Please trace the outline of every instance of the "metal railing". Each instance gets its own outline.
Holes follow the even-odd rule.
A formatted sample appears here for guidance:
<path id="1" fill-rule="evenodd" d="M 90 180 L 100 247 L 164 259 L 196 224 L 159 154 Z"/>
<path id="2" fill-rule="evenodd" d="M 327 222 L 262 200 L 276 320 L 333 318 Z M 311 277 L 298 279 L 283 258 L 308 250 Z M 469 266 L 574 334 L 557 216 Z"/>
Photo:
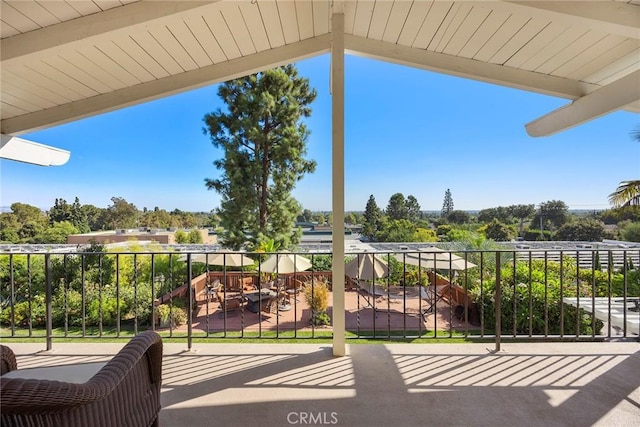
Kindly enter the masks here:
<path id="1" fill-rule="evenodd" d="M 191 348 L 193 338 L 280 339 L 331 338 L 333 329 L 325 323 L 331 318 L 331 253 L 292 253 L 292 258 L 300 264 L 307 258 L 311 268 L 275 269 L 265 269 L 264 254 L 243 253 L 256 261 L 251 266 L 233 267 L 235 253 L 224 252 L 219 266 L 195 261 L 196 253 L 156 252 L 136 252 L 0 253 L 0 338 L 42 338 L 49 349 L 56 338 L 125 338 L 147 329 L 157 330 L 166 337 L 185 339 Z M 348 254 L 345 300 L 347 338 L 355 339 L 453 338 L 494 340 L 498 348 L 502 339 L 547 340 L 579 340 L 638 339 L 640 331 L 640 249 L 547 251 L 541 250 L 444 251 L 428 250 Z"/>

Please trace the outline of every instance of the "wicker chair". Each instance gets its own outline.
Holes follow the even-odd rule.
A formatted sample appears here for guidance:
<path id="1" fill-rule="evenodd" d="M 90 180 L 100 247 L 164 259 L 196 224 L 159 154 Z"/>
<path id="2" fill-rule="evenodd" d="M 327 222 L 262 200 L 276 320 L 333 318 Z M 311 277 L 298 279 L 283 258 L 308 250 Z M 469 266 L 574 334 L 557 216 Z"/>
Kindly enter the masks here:
<path id="1" fill-rule="evenodd" d="M 85 383 L 80 384 L 36 379 L 6 378 L 0 377 L 0 423 L 3 427 L 16 426 L 114 426 L 157 426 L 160 407 L 160 395 L 162 360 L 162 342 L 159 335 L 151 331 L 146 331 L 134 337 L 97 373 Z M 1 346 L 3 374 L 5 367 L 10 371 L 16 369 L 15 357 L 9 347 Z"/>

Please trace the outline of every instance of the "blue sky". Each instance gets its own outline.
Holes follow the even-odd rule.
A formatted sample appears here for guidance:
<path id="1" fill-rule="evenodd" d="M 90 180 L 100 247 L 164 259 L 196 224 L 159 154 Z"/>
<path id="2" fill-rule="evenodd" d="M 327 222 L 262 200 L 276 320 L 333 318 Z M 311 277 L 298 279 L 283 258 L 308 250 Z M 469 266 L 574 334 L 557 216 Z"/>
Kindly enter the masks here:
<path id="1" fill-rule="evenodd" d="M 620 181 L 640 178 L 640 144 L 632 140 L 629 133 L 639 125 L 636 113 L 616 112 L 550 137 L 530 138 L 523 125 L 563 105 L 569 101 L 565 100 L 347 55 L 345 84 L 346 96 L 345 163 L 346 168 L 346 210 L 363 210 L 371 193 L 383 209 L 394 192 L 415 195 L 423 210 L 440 210 L 446 189 L 450 188 L 456 209 L 471 210 L 522 203 L 536 204 L 550 200 L 562 200 L 573 209 L 607 209 L 607 197 Z M 219 206 L 219 195 L 204 188 L 204 177 L 215 178 L 218 172 L 211 163 L 222 155 L 202 132 L 204 114 L 222 106 L 216 85 L 21 136 L 31 140 L 72 151 L 70 161 L 63 166 L 46 168 L 2 160 L 0 205 L 7 206 L 17 201 L 49 209 L 57 197 L 72 202 L 77 195 L 81 203 L 107 207 L 112 196 L 124 198 L 138 207 L 207 211 Z M 307 210 L 331 210 L 331 97 L 329 91 L 329 56 L 325 55 L 297 63 L 301 75 L 308 78 L 318 93 L 308 125 L 312 133 L 308 141 L 308 157 L 318 161 L 316 172 L 299 182 L 293 194 Z"/>

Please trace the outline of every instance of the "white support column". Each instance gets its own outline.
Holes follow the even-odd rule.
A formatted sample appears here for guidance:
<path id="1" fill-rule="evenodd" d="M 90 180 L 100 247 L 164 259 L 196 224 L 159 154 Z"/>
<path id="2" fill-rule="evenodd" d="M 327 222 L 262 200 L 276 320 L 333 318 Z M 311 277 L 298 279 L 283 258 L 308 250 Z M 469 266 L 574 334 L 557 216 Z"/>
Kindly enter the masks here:
<path id="1" fill-rule="evenodd" d="M 344 72 L 344 16 L 341 2 L 335 2 L 332 14 L 331 82 L 332 94 L 332 208 L 333 220 L 332 243 L 333 256 L 332 267 L 333 313 L 333 356 L 342 356 L 346 355 L 345 332 L 345 259 L 344 194 Z"/>

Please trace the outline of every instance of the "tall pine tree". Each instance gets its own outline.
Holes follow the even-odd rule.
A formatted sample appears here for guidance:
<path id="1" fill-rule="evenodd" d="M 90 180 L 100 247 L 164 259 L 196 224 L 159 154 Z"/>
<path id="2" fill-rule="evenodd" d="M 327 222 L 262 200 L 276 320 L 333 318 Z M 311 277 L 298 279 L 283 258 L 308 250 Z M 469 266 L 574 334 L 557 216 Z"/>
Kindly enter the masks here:
<path id="1" fill-rule="evenodd" d="M 230 248 L 238 249 L 248 243 L 251 248 L 259 247 L 260 242 L 272 239 L 282 247 L 290 248 L 300 240 L 301 232 L 295 225 L 295 220 L 302 210 L 300 204 L 290 195 L 295 185 L 304 175 L 315 170 L 316 162 L 304 158 L 309 131 L 301 120 L 311 115 L 310 103 L 316 98 L 316 91 L 310 87 L 308 79 L 299 77 L 295 66 L 288 65 L 230 81 L 221 85 L 217 93 L 227 106 L 227 111 L 218 110 L 205 115 L 206 130 L 214 146 L 223 150 L 223 158 L 214 161 L 214 166 L 221 171 L 221 177 L 205 180 L 207 188 L 215 190 L 221 195 L 220 218 L 223 227 L 222 244 Z"/>
<path id="2" fill-rule="evenodd" d="M 450 189 L 447 189 L 445 193 L 441 214 L 444 218 L 445 217 L 452 211 L 453 211 L 454 206 L 452 197 Z"/>
<path id="3" fill-rule="evenodd" d="M 377 204 L 373 195 L 370 195 L 365 209 L 364 216 L 363 231 L 363 235 L 371 240 L 375 240 L 378 229 L 380 224 L 380 220 L 382 213 Z"/>

